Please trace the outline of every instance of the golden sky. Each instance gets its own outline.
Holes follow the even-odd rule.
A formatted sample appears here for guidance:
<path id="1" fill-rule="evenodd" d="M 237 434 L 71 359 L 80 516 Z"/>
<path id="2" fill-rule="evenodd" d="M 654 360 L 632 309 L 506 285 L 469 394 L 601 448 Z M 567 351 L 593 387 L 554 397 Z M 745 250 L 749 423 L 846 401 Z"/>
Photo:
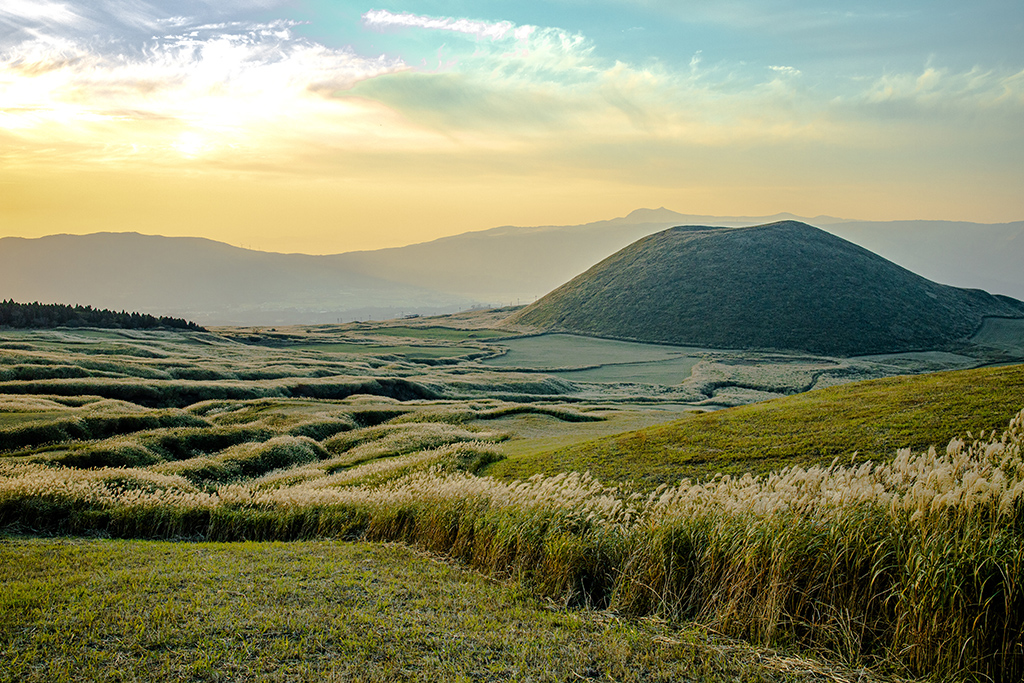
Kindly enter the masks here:
<path id="1" fill-rule="evenodd" d="M 965 20 L 951 3 L 938 1 L 923 14 L 915 2 L 862 3 L 860 14 L 823 12 L 812 2 L 757 3 L 693 3 L 684 15 L 672 2 L 598 2 L 585 14 L 578 3 L 414 2 L 367 6 L 347 2 L 61 2 L 54 0 L 4 0 L 0 22 L 0 237 L 118 231 L 204 237 L 270 251 L 329 253 L 394 246 L 500 225 L 574 224 L 620 216 L 640 207 L 666 206 L 679 212 L 723 215 L 820 214 L 863 219 L 942 219 L 993 222 L 1024 220 L 1024 55 L 1020 46 L 1024 11 L 1017 3 L 980 2 Z"/>

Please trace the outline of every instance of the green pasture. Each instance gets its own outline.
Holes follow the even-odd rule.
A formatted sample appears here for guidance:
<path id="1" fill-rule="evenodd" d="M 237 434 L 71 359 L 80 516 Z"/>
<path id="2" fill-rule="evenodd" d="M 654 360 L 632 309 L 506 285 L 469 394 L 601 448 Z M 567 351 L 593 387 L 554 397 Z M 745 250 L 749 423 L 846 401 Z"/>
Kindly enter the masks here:
<path id="1" fill-rule="evenodd" d="M 707 478 L 719 473 L 761 473 L 794 465 L 828 464 L 837 457 L 842 462 L 891 459 L 901 447 L 924 451 L 931 445 L 943 450 L 950 439 L 971 431 L 1003 429 L 1011 417 L 1024 407 L 1024 365 L 887 378 L 847 384 L 715 412 L 693 413 L 674 422 L 557 448 L 512 455 L 488 469 L 489 475 L 505 478 L 521 478 L 540 473 L 551 474 L 567 471 L 590 472 L 604 481 L 634 480 L 645 485 L 675 482 L 683 477 Z"/>
<path id="2" fill-rule="evenodd" d="M 418 327 L 382 325 L 371 329 L 366 332 L 374 335 L 402 337 L 429 340 L 461 341 L 472 340 L 484 340 L 510 336 L 509 333 L 497 330 L 479 329 L 458 329 L 442 327 Z"/>
<path id="3" fill-rule="evenodd" d="M 635 363 L 662 361 L 687 357 L 700 358 L 709 351 L 705 349 L 630 342 L 562 334 L 545 334 L 502 340 L 499 344 L 509 350 L 504 355 L 486 360 L 486 364 L 495 367 L 526 367 L 538 370 L 555 370 L 612 364 Z"/>

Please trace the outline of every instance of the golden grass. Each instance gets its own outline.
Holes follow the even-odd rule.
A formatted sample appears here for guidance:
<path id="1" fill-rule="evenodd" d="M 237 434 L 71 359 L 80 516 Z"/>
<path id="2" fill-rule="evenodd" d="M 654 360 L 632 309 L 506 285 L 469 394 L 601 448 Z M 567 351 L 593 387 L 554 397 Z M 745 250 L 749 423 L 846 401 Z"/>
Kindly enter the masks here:
<path id="1" fill-rule="evenodd" d="M 1024 595 L 1021 584 L 1024 568 L 1024 410 L 1003 431 L 951 441 L 944 452 L 900 452 L 891 463 L 784 469 L 766 476 L 723 477 L 642 491 L 605 485 L 586 474 L 537 475 L 525 481 L 504 482 L 471 474 L 482 461 L 499 455 L 489 443 L 461 442 L 378 460 L 333 474 L 288 481 L 287 472 L 204 490 L 181 476 L 129 468 L 74 470 L 31 464 L 0 464 L 0 523 L 33 529 L 135 536 L 223 539 L 278 539 L 342 536 L 404 541 L 447 554 L 491 573 L 514 576 L 543 595 L 632 613 L 695 619 L 759 643 L 822 646 L 855 662 L 880 659 L 920 672 L 1014 680 L 1024 672 Z"/>

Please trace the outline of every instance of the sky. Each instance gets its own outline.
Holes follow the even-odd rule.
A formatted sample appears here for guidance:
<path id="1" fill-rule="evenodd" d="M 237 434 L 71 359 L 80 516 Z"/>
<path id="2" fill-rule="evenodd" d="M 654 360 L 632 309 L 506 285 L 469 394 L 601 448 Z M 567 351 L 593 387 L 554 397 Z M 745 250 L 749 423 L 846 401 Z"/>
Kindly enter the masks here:
<path id="1" fill-rule="evenodd" d="M 119 231 L 203 237 L 266 251 L 328 253 L 397 246 L 494 226 L 575 224 L 621 216 L 641 206 L 712 215 L 821 214 L 865 220 L 940 219 L 991 222 L 1024 221 L 1024 4 L 1018 0 L 872 0 L 847 2 L 796 0 L 571 0 L 354 2 L 350 0 L 3 0 L 0 4 L 0 237 Z"/>

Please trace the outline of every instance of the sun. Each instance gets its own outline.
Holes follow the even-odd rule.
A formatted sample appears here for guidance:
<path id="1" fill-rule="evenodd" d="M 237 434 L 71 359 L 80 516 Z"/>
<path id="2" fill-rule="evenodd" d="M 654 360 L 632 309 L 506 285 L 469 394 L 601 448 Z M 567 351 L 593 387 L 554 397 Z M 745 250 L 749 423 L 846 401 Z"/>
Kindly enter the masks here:
<path id="1" fill-rule="evenodd" d="M 207 141 L 202 135 L 193 131 L 187 131 L 180 134 L 174 143 L 172 143 L 172 147 L 183 156 L 192 158 L 200 155 L 209 148 Z"/>

